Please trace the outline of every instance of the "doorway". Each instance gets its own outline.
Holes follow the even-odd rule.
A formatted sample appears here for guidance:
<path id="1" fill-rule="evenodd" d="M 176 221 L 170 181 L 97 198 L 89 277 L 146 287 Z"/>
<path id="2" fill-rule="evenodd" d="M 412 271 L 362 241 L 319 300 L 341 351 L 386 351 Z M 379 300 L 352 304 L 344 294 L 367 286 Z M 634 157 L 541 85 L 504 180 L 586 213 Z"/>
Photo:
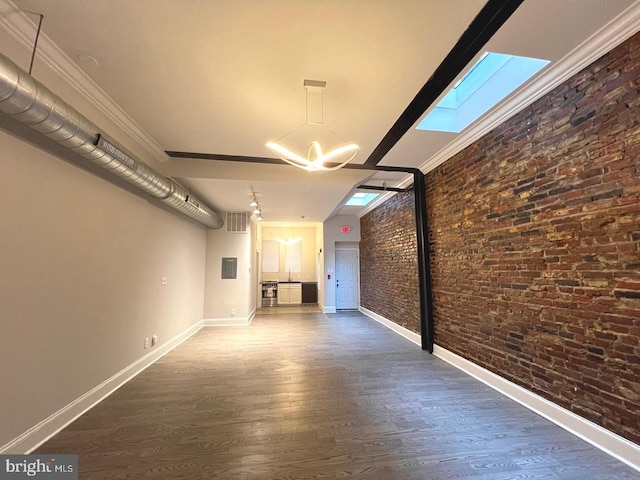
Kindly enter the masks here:
<path id="1" fill-rule="evenodd" d="M 359 308 L 359 254 L 358 250 L 352 249 L 336 249 L 335 254 L 336 288 L 336 310 L 355 309 Z"/>

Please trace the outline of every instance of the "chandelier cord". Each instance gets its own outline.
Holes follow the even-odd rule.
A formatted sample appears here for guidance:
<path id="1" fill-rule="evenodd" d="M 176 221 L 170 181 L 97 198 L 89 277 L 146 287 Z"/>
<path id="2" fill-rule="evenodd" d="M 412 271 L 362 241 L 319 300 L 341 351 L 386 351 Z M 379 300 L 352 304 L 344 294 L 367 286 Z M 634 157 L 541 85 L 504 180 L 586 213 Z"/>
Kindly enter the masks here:
<path id="1" fill-rule="evenodd" d="M 355 144 L 349 144 L 324 152 L 319 143 L 320 139 L 312 139 L 306 158 L 279 143 L 305 126 L 320 128 L 341 142 L 345 142 L 344 138 L 339 135 L 324 124 L 324 89 L 326 82 L 322 81 L 304 80 L 305 92 L 305 122 L 296 126 L 274 141 L 267 142 L 266 147 L 283 161 L 293 166 L 311 171 L 322 170 L 338 170 L 355 158 L 361 148 Z M 309 109 L 310 103 L 310 91 L 320 94 L 319 100 L 320 114 L 314 111 L 311 120 L 319 121 L 310 121 Z M 336 162 L 330 167 L 323 164 L 330 161 Z M 318 97 L 314 97 L 314 106 L 317 106 Z"/>
<path id="2" fill-rule="evenodd" d="M 33 67 L 39 39 L 44 16 L 45 15 L 39 14 L 39 20 L 36 34 L 35 38 L 34 45 L 30 62 L 29 70 L 28 72 L 31 76 Z"/>
<path id="3" fill-rule="evenodd" d="M 274 141 L 276 143 L 288 136 L 303 126 L 309 124 L 306 122 L 303 123 L 298 125 L 283 135 L 278 138 Z"/>

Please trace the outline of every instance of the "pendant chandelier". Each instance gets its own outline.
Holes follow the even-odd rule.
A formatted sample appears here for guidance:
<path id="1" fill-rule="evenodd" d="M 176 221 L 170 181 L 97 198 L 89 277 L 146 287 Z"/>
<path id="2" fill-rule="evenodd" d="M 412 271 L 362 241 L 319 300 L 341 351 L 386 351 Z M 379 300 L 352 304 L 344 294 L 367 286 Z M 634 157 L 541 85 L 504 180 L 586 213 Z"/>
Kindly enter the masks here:
<path id="1" fill-rule="evenodd" d="M 308 171 L 317 171 L 321 170 L 328 171 L 340 169 L 356 157 L 359 151 L 359 146 L 355 144 L 348 144 L 339 136 L 323 125 L 323 92 L 326 85 L 326 81 L 304 80 L 306 100 L 306 122 L 275 141 L 266 143 L 267 148 L 280 159 L 289 164 Z M 301 143 L 309 146 L 305 157 L 295 152 L 296 148 L 300 148 Z M 321 143 L 328 144 L 343 144 L 326 152 L 322 149 Z M 327 166 L 324 162 L 330 162 L 332 166 Z"/>

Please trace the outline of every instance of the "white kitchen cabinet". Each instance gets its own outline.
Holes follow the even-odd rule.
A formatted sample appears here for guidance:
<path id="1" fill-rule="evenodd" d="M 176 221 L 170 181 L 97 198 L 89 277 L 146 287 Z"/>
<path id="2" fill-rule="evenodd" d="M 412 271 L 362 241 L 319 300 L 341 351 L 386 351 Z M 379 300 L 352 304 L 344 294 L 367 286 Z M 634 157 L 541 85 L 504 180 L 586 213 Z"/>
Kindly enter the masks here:
<path id="1" fill-rule="evenodd" d="M 278 305 L 301 305 L 302 301 L 302 292 L 301 283 L 278 283 L 278 292 L 277 296 L 278 300 Z"/>
<path id="2" fill-rule="evenodd" d="M 290 304 L 295 305 L 301 305 L 302 301 L 302 297 L 301 284 L 299 283 L 291 285 L 290 292 Z"/>

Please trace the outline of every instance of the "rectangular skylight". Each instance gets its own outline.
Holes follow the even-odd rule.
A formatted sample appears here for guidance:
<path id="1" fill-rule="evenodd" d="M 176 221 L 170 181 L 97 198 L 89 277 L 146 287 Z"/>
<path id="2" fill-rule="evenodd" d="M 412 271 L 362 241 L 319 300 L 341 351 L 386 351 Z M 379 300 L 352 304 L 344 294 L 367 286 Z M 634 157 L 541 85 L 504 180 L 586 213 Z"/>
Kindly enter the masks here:
<path id="1" fill-rule="evenodd" d="M 426 130 L 459 133 L 476 120 L 483 115 L 548 64 L 547 60 L 487 52 L 441 100 L 436 106 L 420 123 L 416 128 L 420 130 Z"/>
<path id="2" fill-rule="evenodd" d="M 365 206 L 378 196 L 380 194 L 374 193 L 362 193 L 358 192 L 353 195 L 346 203 L 345 205 L 352 206 Z"/>

